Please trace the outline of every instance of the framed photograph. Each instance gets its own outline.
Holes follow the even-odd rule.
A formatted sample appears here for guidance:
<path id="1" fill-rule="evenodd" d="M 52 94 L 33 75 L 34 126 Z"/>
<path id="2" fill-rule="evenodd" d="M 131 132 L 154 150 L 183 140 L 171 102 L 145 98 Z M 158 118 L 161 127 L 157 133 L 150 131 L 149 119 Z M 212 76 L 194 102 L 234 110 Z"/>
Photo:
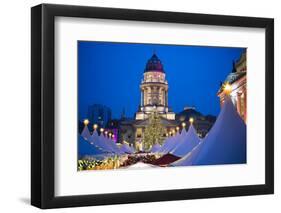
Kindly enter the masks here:
<path id="1" fill-rule="evenodd" d="M 274 190 L 274 20 L 269 18 L 261 18 L 122 9 L 42 4 L 31 8 L 32 107 L 31 204 L 40 208 L 52 208 L 97 205 L 146 202 L 248 195 L 271 194 Z"/>

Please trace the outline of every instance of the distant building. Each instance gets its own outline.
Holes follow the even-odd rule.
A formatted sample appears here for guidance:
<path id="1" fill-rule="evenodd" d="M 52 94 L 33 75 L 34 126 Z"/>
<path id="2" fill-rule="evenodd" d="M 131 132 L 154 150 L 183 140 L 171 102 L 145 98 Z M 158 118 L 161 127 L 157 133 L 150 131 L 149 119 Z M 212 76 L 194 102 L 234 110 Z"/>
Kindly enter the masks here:
<path id="1" fill-rule="evenodd" d="M 205 137 L 205 136 L 209 131 L 215 122 L 216 121 L 216 117 L 211 115 L 207 115 L 205 116 L 199 112 L 198 111 L 197 112 L 195 107 L 184 107 L 184 109 L 183 111 L 176 114 L 176 119 L 178 122 L 179 123 L 185 122 L 187 126 L 186 125 L 186 129 L 188 129 L 190 124 L 189 120 L 191 119 L 189 118 L 193 118 L 194 121 L 193 124 L 196 130 L 199 137 Z"/>
<path id="2" fill-rule="evenodd" d="M 134 146 L 135 146 L 135 133 L 136 129 L 134 125 L 135 121 L 135 119 L 131 118 L 127 118 L 123 117 L 119 122 L 119 135 L 118 142 L 121 143 L 128 143 Z"/>
<path id="3" fill-rule="evenodd" d="M 220 105 L 223 106 L 225 98 L 226 93 L 225 95 L 223 88 L 225 84 L 229 84 L 231 86 L 231 90 L 232 90 L 230 94 L 231 99 L 237 110 L 237 111 L 243 120 L 247 123 L 247 88 L 246 90 L 247 82 L 246 73 L 247 73 L 246 52 L 246 50 L 236 62 L 233 62 L 233 67 L 231 72 L 226 78 L 224 82 L 221 86 L 217 94 L 219 96 L 220 100 Z"/>
<path id="4" fill-rule="evenodd" d="M 87 117 L 92 124 L 98 124 L 98 126 L 103 128 L 106 127 L 106 126 L 111 119 L 111 110 L 109 107 L 99 104 L 94 104 L 88 107 L 88 117 Z"/>

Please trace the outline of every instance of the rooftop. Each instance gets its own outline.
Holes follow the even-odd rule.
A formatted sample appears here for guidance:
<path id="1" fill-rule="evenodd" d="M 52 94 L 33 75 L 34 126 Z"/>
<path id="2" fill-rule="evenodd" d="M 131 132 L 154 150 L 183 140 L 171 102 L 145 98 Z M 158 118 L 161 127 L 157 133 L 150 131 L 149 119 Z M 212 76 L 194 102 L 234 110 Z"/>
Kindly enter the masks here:
<path id="1" fill-rule="evenodd" d="M 163 67 L 162 63 L 156 54 L 154 53 L 152 56 L 147 62 L 144 72 L 155 71 L 159 72 L 163 72 L 163 73 L 165 72 Z"/>

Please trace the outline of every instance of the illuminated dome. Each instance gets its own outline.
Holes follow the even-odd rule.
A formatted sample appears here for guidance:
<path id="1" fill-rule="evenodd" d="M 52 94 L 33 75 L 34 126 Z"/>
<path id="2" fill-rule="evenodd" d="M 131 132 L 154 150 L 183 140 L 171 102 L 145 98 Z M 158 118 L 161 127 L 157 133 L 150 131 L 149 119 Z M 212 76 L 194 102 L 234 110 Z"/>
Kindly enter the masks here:
<path id="1" fill-rule="evenodd" d="M 148 61 L 146 65 L 145 71 L 143 72 L 147 72 L 154 71 L 161 72 L 165 73 L 164 72 L 163 66 L 160 60 L 155 53 L 154 53 L 150 59 Z"/>

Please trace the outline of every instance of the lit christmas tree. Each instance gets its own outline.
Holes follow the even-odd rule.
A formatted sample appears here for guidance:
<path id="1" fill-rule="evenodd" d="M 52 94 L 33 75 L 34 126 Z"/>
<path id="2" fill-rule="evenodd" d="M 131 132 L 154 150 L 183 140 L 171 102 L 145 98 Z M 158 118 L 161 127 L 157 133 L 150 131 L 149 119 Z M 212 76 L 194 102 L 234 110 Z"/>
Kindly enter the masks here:
<path id="1" fill-rule="evenodd" d="M 162 144 L 163 140 L 163 137 L 162 137 L 165 132 L 165 130 L 162 124 L 161 125 L 161 120 L 160 116 L 156 110 L 149 115 L 148 122 L 148 124 L 144 132 L 144 140 L 143 142 L 144 150 L 149 150 L 153 145 L 158 144 Z"/>

